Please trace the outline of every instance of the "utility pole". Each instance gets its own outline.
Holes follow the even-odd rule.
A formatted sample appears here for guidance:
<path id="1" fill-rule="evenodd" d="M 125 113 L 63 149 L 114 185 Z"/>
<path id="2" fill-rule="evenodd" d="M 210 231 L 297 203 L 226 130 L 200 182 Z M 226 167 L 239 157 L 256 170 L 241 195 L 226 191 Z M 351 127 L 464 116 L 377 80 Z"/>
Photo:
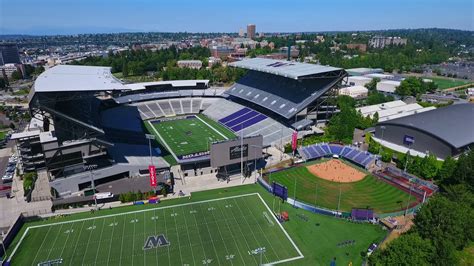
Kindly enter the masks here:
<path id="1" fill-rule="evenodd" d="M 338 206 L 337 209 L 339 213 L 340 208 L 341 194 L 341 186 L 339 183 L 339 193 Z"/>

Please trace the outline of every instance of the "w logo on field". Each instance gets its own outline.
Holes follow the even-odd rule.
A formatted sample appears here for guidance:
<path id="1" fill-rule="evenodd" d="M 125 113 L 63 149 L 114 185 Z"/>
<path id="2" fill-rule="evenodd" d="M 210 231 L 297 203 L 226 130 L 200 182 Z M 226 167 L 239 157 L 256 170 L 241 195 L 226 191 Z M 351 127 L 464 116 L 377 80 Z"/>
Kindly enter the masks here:
<path id="1" fill-rule="evenodd" d="M 145 244 L 143 248 L 143 250 L 146 250 L 159 247 L 168 246 L 170 245 L 170 243 L 165 237 L 162 233 L 161 235 L 153 236 L 148 236 L 148 237 L 145 242 Z"/>

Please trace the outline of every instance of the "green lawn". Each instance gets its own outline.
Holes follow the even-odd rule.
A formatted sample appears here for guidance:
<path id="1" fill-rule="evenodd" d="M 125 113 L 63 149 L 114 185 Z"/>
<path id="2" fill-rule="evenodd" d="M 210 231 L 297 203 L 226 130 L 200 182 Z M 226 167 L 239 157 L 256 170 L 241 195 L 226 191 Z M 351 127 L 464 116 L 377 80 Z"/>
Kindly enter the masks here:
<path id="1" fill-rule="evenodd" d="M 347 265 L 350 261 L 355 265 L 360 265 L 362 261 L 360 253 L 366 251 L 369 244 L 381 242 L 387 232 L 377 225 L 354 223 L 293 208 L 286 203 L 282 204 L 281 209 L 289 213 L 290 221 L 283 223 L 283 229 L 289 234 L 288 238 L 273 218 L 269 219 L 264 213 L 270 213 L 259 197 L 261 197 L 271 209 L 273 197 L 257 184 L 193 193 L 191 198 L 185 197 L 178 199 L 163 201 L 158 205 L 141 205 L 102 210 L 94 213 L 86 212 L 59 218 L 51 218 L 25 224 L 6 252 L 10 255 L 26 231 L 25 236 L 13 256 L 12 265 L 34 265 L 43 260 L 62 258 L 65 265 L 91 264 L 104 265 L 156 265 L 158 259 L 158 265 L 203 265 L 202 259 L 212 259 L 210 265 L 235 265 L 257 265 L 259 257 L 248 253 L 251 249 L 264 246 L 266 250 L 263 257 L 264 264 L 284 259 L 296 259 L 280 265 L 328 265 L 335 256 L 339 265 Z M 146 250 L 142 250 L 147 235 L 164 234 L 171 245 Z M 340 247 L 336 244 L 349 240 L 356 240 L 354 245 Z M 292 239 L 305 258 L 297 259 L 298 252 L 289 239 Z M 308 219 L 301 219 L 297 215 L 305 215 Z M 255 195 L 242 196 L 257 192 L 260 196 Z"/>
<path id="2" fill-rule="evenodd" d="M 7 135 L 8 131 L 0 131 L 0 140 L 1 140 L 5 139 L 6 135 Z"/>
<path id="3" fill-rule="evenodd" d="M 470 83 L 469 81 L 457 79 L 450 78 L 434 77 L 426 77 L 424 78 L 429 79 L 433 81 L 438 87 L 438 88 L 442 90 L 454 87 L 465 85 Z"/>
<path id="4" fill-rule="evenodd" d="M 352 208 L 364 208 L 368 207 L 373 208 L 376 213 L 386 213 L 398 211 L 406 207 L 409 197 L 408 193 L 386 183 L 369 174 L 361 181 L 349 183 L 337 183 L 318 178 L 309 172 L 305 166 L 299 166 L 290 169 L 274 173 L 265 177 L 270 182 L 275 181 L 288 187 L 289 196 L 293 197 L 296 179 L 296 198 L 310 204 L 334 210 L 337 210 L 339 199 L 339 190 L 341 191 L 340 210 L 350 212 Z M 410 204 L 415 203 L 417 198 L 410 196 Z"/>
<path id="5" fill-rule="evenodd" d="M 168 146 L 176 156 L 180 156 L 209 151 L 210 143 L 217 141 L 234 138 L 235 134 L 228 129 L 216 122 L 202 115 L 198 115 L 192 118 L 186 118 L 166 121 L 152 122 L 154 121 L 145 122 L 153 125 L 152 132 L 163 142 L 164 146 Z"/>

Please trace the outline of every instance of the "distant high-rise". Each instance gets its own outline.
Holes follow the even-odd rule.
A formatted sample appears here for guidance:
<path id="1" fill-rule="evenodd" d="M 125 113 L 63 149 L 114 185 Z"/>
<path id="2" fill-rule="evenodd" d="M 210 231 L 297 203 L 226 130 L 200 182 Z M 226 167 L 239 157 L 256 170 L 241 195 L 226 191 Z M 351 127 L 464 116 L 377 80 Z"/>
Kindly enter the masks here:
<path id="1" fill-rule="evenodd" d="M 21 63 L 20 59 L 17 45 L 13 43 L 2 43 L 4 44 L 0 44 L 0 65 L 11 64 L 19 64 Z"/>
<path id="2" fill-rule="evenodd" d="M 254 39 L 256 36 L 256 25 L 254 24 L 250 24 L 248 25 L 247 26 L 247 38 Z"/>
<path id="3" fill-rule="evenodd" d="M 244 34 L 244 29 L 241 28 L 239 31 L 239 37 L 244 37 L 245 33 Z"/>

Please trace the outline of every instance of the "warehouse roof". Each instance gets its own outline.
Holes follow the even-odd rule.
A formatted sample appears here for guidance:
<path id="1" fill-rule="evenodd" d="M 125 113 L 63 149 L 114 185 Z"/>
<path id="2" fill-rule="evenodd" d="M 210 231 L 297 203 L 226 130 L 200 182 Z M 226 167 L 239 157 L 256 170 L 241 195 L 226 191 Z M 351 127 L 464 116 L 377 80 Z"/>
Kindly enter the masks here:
<path id="1" fill-rule="evenodd" d="M 55 92 L 90 91 L 101 91 L 124 90 L 128 89 L 120 81 L 111 74 L 111 68 L 109 67 L 83 66 L 69 65 L 58 65 L 47 70 L 40 75 L 36 80 L 34 86 L 34 92 Z"/>
<path id="2" fill-rule="evenodd" d="M 420 113 L 379 123 L 379 125 L 393 125 L 407 127 L 422 131 L 426 133 L 434 136 L 442 140 L 456 148 L 460 148 L 474 143 L 474 104 L 455 104 L 447 107 L 439 108 L 435 110 Z"/>
<path id="3" fill-rule="evenodd" d="M 327 66 L 305 63 L 294 62 L 288 61 L 268 59 L 262 58 L 255 58 L 234 62 L 229 64 L 230 66 L 242 68 L 255 71 L 264 72 L 285 77 L 295 79 L 299 79 L 306 76 L 315 75 L 335 71 L 344 71 L 344 69 Z"/>

